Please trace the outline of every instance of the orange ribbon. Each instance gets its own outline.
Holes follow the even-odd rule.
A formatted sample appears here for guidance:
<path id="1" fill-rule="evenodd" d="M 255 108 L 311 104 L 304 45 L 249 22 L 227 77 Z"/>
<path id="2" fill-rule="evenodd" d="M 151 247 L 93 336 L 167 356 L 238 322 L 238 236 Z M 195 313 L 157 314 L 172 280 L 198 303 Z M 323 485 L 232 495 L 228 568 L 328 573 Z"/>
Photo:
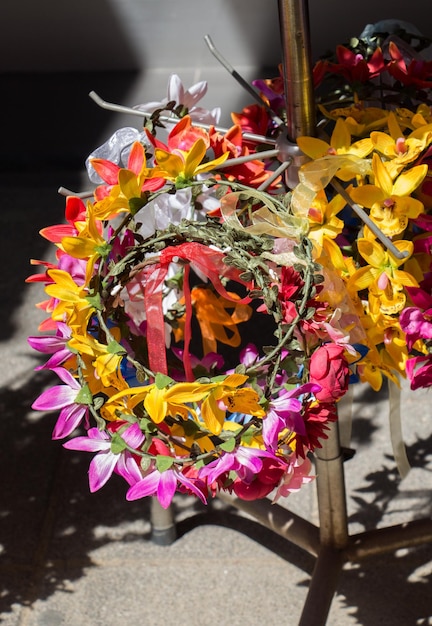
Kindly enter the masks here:
<path id="1" fill-rule="evenodd" d="M 189 352 L 191 336 L 192 306 L 189 281 L 189 267 L 206 276 L 221 296 L 237 303 L 249 303 L 251 299 L 247 296 L 241 299 L 234 299 L 226 290 L 222 282 L 223 278 L 242 284 L 246 289 L 251 289 L 251 283 L 242 280 L 238 269 L 226 265 L 223 261 L 225 256 L 223 252 L 215 250 L 196 242 L 187 242 L 176 246 L 170 246 L 161 251 L 160 255 L 155 264 L 146 266 L 144 270 L 145 280 L 144 290 L 147 327 L 147 340 L 149 367 L 153 372 L 168 373 L 165 345 L 165 324 L 162 305 L 163 295 L 163 286 L 170 264 L 181 262 L 188 264 L 185 268 L 183 289 L 185 296 L 186 313 L 183 358 L 184 367 L 187 380 L 193 380 L 193 375 Z"/>

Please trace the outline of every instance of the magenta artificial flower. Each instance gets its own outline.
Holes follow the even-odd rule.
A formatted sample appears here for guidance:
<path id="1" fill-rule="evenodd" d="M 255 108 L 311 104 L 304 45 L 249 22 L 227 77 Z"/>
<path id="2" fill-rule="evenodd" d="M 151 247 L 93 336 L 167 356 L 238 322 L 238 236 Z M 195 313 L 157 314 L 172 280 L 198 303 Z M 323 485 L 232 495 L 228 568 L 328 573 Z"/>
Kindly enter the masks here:
<path id="1" fill-rule="evenodd" d="M 162 472 L 153 466 L 147 474 L 138 482 L 131 486 L 127 493 L 126 498 L 129 502 L 143 497 L 156 495 L 160 503 L 163 508 L 169 508 L 177 488 L 177 483 L 187 491 L 192 493 L 199 497 L 205 505 L 207 501 L 204 491 L 205 484 L 200 480 L 192 479 L 187 476 L 176 468 L 168 469 Z"/>
<path id="2" fill-rule="evenodd" d="M 208 484 L 216 483 L 220 477 L 232 471 L 236 472 L 239 479 L 244 482 L 252 482 L 255 476 L 261 472 L 263 464 L 263 458 L 275 458 L 274 454 L 270 452 L 255 448 L 248 448 L 240 445 L 235 451 L 224 454 L 199 470 L 199 477 L 206 480 Z"/>
<path id="3" fill-rule="evenodd" d="M 33 349 L 46 354 L 52 354 L 48 361 L 44 364 L 35 368 L 35 370 L 50 369 L 56 368 L 73 355 L 67 345 L 68 342 L 71 337 L 71 330 L 64 322 L 57 322 L 57 331 L 55 335 L 35 336 L 30 336 L 27 340 L 29 344 Z"/>
<path id="4" fill-rule="evenodd" d="M 427 340 L 432 338 L 432 307 L 424 311 L 416 307 L 408 307 L 402 311 L 399 318 L 401 327 L 406 335 L 407 346 L 409 350 L 411 350 L 415 342 L 420 339 Z"/>
<path id="5" fill-rule="evenodd" d="M 406 365 L 406 371 L 408 378 L 410 381 L 410 387 L 413 391 L 419 388 L 426 388 L 432 386 L 432 355 L 422 356 L 424 355 L 416 357 L 407 360 Z"/>
<path id="6" fill-rule="evenodd" d="M 87 432 L 87 436 L 77 437 L 63 444 L 66 449 L 93 452 L 98 452 L 90 463 L 89 472 L 89 483 L 91 492 L 95 492 L 105 485 L 114 471 L 120 475 L 131 485 L 137 483 L 142 477 L 139 467 L 132 454 L 129 450 L 125 449 L 116 453 L 112 451 L 112 438 L 107 432 L 101 431 L 96 428 L 90 428 Z M 144 440 L 144 436 L 138 424 L 134 423 L 121 433 L 116 433 L 130 448 L 137 449 L 141 446 Z"/>
<path id="7" fill-rule="evenodd" d="M 52 434 L 52 439 L 60 439 L 70 435 L 73 431 L 83 420 L 88 418 L 88 407 L 84 397 L 82 398 L 83 389 L 77 380 L 65 368 L 57 367 L 52 369 L 65 384 L 63 385 L 57 385 L 46 390 L 40 395 L 32 405 L 32 409 L 44 411 L 61 410 Z"/>
<path id="8" fill-rule="evenodd" d="M 290 390 L 282 389 L 277 398 L 273 400 L 269 403 L 269 408 L 266 416 L 263 420 L 263 429 L 262 431 L 264 443 L 272 449 L 276 449 L 278 444 L 278 437 L 280 432 L 287 429 L 300 435 L 306 435 L 306 430 L 305 423 L 302 414 L 303 403 L 298 398 L 303 395 L 313 393 L 317 393 L 321 391 L 321 386 L 316 384 L 308 383 Z"/>

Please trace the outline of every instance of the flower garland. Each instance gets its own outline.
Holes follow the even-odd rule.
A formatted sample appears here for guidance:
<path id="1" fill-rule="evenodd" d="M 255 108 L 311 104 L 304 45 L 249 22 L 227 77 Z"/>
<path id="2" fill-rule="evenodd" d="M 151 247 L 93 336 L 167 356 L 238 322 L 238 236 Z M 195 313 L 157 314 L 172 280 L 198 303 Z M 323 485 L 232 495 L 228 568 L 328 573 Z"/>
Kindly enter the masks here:
<path id="1" fill-rule="evenodd" d="M 392 42 L 388 62 L 378 44 L 363 55 L 350 48 L 338 48 L 339 63 L 318 64 L 315 73 L 321 83 L 327 77 L 343 77 L 345 88 L 336 87 L 338 109 L 320 102 L 320 111 L 334 126 L 330 139 L 299 137 L 297 146 L 312 160 L 300 170 L 300 184 L 290 191 L 278 174 L 277 150 L 265 152 L 247 133 L 265 134 L 271 146 L 279 132 L 265 107 L 254 105 L 233 116 L 235 125 L 225 133 L 216 129 L 219 110 L 207 111 L 195 105 L 207 90 L 204 82 L 185 90 L 178 76 L 171 77 L 167 100 L 136 107 L 146 115 L 145 130 L 121 129 L 87 161 L 90 179 L 96 186 L 88 200 L 72 194 L 66 198 L 65 224 L 45 228 L 40 233 L 57 247 L 57 261 L 28 280 L 44 282 L 48 300 L 40 305 L 50 316 L 41 325 L 42 335 L 28 338 L 32 348 L 51 356 L 39 369 L 51 369 L 62 382 L 44 391 L 32 405 L 36 410 L 60 410 L 52 438 L 66 439 L 65 448 L 95 453 L 89 468 L 90 491 L 99 490 L 115 472 L 128 483 L 127 500 L 153 495 L 167 508 L 176 491 L 194 494 L 204 502 L 222 489 L 247 499 L 263 498 L 274 490 L 274 502 L 312 480 L 310 456 L 336 417 L 336 404 L 353 381 L 360 379 L 379 389 L 385 376 L 395 381 L 407 371 L 414 387 L 432 384 L 430 249 L 427 176 L 432 130 L 430 107 L 423 103 L 416 109 L 379 109 L 358 99 L 357 83 L 368 89 L 386 72 L 395 78 L 394 88 L 402 92 L 407 84 L 428 88 L 432 68 L 407 65 Z M 281 82 L 257 81 L 269 105 L 283 118 Z M 366 225 L 356 214 L 370 218 Z"/>

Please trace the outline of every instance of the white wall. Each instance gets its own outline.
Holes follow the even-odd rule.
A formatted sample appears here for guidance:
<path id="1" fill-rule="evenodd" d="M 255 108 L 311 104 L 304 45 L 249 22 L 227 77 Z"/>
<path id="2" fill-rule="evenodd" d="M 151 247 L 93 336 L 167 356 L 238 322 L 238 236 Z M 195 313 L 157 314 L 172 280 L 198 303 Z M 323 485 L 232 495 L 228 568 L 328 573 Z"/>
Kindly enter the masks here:
<path id="1" fill-rule="evenodd" d="M 281 58 L 277 0 L 0 0 L 0 77 L 3 130 L 0 166 L 55 167 L 81 166 L 89 151 L 104 141 L 118 127 L 127 125 L 140 126 L 142 119 L 99 110 L 88 98 L 88 91 L 95 89 L 103 98 L 129 106 L 165 97 L 168 77 L 173 72 L 179 73 L 186 85 L 205 79 L 209 84 L 208 94 L 202 104 L 210 108 L 221 105 L 223 113 L 221 124 L 231 125 L 230 111 L 237 111 L 252 101 L 210 54 L 202 38 L 208 33 L 227 60 L 249 80 L 273 73 Z M 348 0 L 309 0 L 313 57 L 361 32 L 366 23 L 392 17 L 413 22 L 427 35 L 432 35 L 432 13 L 429 0 L 413 0 L 399 5 L 396 12 L 394 0 L 364 0 L 355 3 Z"/>
<path id="2" fill-rule="evenodd" d="M 204 46 L 202 38 L 208 32 L 230 61 L 238 68 L 276 65 L 279 59 L 278 0 L 3 0 L 0 4 L 0 22 L 3 26 L 0 41 L 0 71 L 59 71 L 116 70 L 155 68 L 207 67 L 217 64 Z M 432 15 L 430 0 L 415 0 L 398 4 L 391 0 L 364 0 L 360 3 L 346 0 L 309 0 L 312 43 L 314 56 L 342 41 L 360 33 L 365 23 L 388 18 L 404 19 L 415 24 L 427 35 L 432 35 Z"/>

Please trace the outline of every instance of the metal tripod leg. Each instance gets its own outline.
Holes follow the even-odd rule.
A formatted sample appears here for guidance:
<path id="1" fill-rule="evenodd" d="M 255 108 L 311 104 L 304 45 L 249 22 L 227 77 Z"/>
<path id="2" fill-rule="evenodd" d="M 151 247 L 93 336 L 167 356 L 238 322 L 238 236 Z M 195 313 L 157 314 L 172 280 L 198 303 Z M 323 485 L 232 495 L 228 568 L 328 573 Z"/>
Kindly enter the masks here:
<path id="1" fill-rule="evenodd" d="M 332 600 L 336 591 L 338 579 L 345 559 L 344 551 L 348 543 L 348 529 L 343 460 L 339 439 L 338 423 L 334 421 L 328 434 L 328 439 L 323 441 L 322 448 L 316 452 L 317 487 L 320 537 L 320 547 L 318 555 L 300 622 L 300 626 L 318 626 L 325 625 Z"/>

